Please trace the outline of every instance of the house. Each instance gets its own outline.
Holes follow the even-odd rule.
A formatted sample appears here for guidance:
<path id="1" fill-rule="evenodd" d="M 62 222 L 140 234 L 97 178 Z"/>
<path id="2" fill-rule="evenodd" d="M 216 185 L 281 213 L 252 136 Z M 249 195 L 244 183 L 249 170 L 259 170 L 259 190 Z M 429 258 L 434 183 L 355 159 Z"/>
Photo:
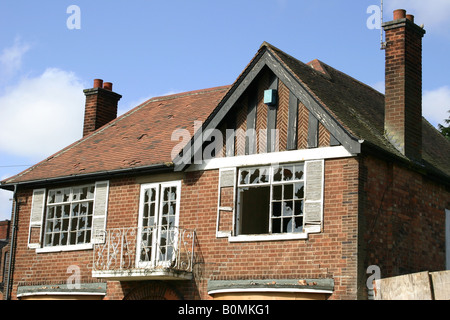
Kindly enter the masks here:
<path id="1" fill-rule="evenodd" d="M 8 268 L 8 256 L 10 228 L 10 220 L 0 221 L 0 300 L 3 300 L 4 285 L 7 280 L 6 276 Z"/>
<path id="2" fill-rule="evenodd" d="M 263 43 L 254 57 L 232 85 L 153 98 L 117 118 L 117 105 L 121 96 L 113 91 L 111 83 L 96 79 L 93 88 L 85 90 L 86 99 L 83 138 L 18 175 L 2 181 L 1 188 L 13 191 L 16 203 L 12 218 L 17 227 L 11 246 L 14 261 L 7 299 L 333 299 L 367 299 L 369 294 L 367 282 L 369 266 L 377 266 L 384 277 L 422 271 L 444 270 L 449 254 L 446 212 L 450 207 L 450 143 L 421 116 L 421 41 L 425 33 L 404 10 L 396 10 L 393 20 L 383 25 L 386 35 L 386 91 L 385 95 L 318 60 L 305 64 L 268 43 Z"/>

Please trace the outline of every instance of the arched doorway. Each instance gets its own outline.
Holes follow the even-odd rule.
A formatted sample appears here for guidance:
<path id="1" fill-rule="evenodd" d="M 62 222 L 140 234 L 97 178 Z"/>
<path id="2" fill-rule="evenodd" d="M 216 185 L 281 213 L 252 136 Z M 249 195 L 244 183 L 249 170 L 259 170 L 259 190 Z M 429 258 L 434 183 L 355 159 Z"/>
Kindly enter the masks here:
<path id="1" fill-rule="evenodd" d="M 124 300 L 184 300 L 183 295 L 172 285 L 164 281 L 152 281 L 150 282 L 142 283 L 131 290 L 124 298 Z"/>

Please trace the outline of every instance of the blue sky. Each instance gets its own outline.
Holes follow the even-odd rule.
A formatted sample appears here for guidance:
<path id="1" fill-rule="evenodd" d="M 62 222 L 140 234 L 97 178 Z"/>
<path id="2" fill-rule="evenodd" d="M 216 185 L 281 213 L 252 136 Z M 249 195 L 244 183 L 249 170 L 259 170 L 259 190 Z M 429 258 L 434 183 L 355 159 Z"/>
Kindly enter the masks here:
<path id="1" fill-rule="evenodd" d="M 304 62 L 308 62 L 316 58 L 382 91 L 384 86 L 384 51 L 380 50 L 380 30 L 369 28 L 367 22 L 374 12 L 367 9 L 373 5 L 380 6 L 380 0 L 229 0 L 225 1 L 203 0 L 128 1 L 2 0 L 0 6 L 0 114 L 0 180 L 11 176 L 42 160 L 69 144 L 81 138 L 85 98 L 82 89 L 91 88 L 95 77 L 113 83 L 113 90 L 123 96 L 119 104 L 119 113 L 123 113 L 150 97 L 231 84 L 246 66 L 263 42 L 267 41 Z M 391 21 L 393 9 L 403 8 L 415 15 L 417 24 L 424 24 L 427 31 L 423 43 L 423 74 L 424 116 L 434 125 L 442 123 L 450 106 L 450 81 L 447 74 L 450 69 L 450 0 L 384 0 L 384 21 Z M 12 193 L 0 190 L 0 220 L 10 219 Z M 67 21 L 79 23 L 79 29 L 68 28 Z M 75 12 L 67 9 L 73 4 L 79 8 L 79 15 L 74 16 Z"/>

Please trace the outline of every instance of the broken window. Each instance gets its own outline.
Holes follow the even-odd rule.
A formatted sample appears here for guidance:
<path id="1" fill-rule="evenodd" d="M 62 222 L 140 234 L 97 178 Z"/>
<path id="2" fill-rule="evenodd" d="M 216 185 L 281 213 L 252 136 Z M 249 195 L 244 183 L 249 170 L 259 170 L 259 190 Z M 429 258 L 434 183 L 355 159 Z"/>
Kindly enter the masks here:
<path id="1" fill-rule="evenodd" d="M 269 166 L 253 168 L 240 168 L 238 178 L 238 211 L 236 227 L 236 233 L 239 235 L 262 234 L 299 233 L 303 232 L 303 225 L 304 221 L 303 216 L 304 194 L 304 163 L 296 163 L 296 164 Z"/>
<path id="2" fill-rule="evenodd" d="M 174 254 L 177 245 L 178 221 L 180 194 L 181 182 L 175 182 L 147 184 L 141 186 L 141 197 L 138 244 L 139 265 L 143 266 L 147 265 L 160 266 L 168 265 L 175 258 Z"/>
<path id="3" fill-rule="evenodd" d="M 75 245 L 90 243 L 91 241 L 92 224 L 94 197 L 95 186 L 91 185 L 78 187 L 49 190 L 47 200 L 44 235 L 44 246 L 49 247 Z"/>

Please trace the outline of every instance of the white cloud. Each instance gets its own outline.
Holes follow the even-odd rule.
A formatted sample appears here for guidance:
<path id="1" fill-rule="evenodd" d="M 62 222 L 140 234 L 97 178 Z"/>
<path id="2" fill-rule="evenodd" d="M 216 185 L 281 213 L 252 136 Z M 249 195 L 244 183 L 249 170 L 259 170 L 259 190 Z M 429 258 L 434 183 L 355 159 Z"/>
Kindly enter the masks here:
<path id="1" fill-rule="evenodd" d="M 11 219 L 12 205 L 12 201 L 10 200 L 13 196 L 13 192 L 8 191 L 4 190 L 0 190 L 0 221 L 6 220 L 10 220 Z"/>
<path id="2" fill-rule="evenodd" d="M 6 78 L 6 79 L 11 77 L 19 71 L 22 66 L 22 59 L 24 54 L 29 50 L 31 46 L 27 43 L 22 42 L 20 38 L 18 37 L 14 40 L 14 44 L 10 47 L 5 48 L 0 55 L 0 63 L 1 69 L 0 75 L 3 79 Z"/>
<path id="3" fill-rule="evenodd" d="M 2 129 L 0 133 L 0 151 L 20 156 L 25 156 L 39 160 L 50 155 L 71 143 L 81 138 L 84 112 L 84 106 L 85 98 L 82 90 L 84 86 L 75 74 L 58 69 L 50 68 L 38 77 L 22 79 L 18 84 L 13 87 L 8 88 L 0 99 L 0 125 Z"/>
<path id="4" fill-rule="evenodd" d="M 444 124 L 444 119 L 448 119 L 448 110 L 450 110 L 450 87 L 444 86 L 433 90 L 425 90 L 423 93 L 423 115 L 432 125 L 437 126 L 437 124 Z"/>
<path id="5" fill-rule="evenodd" d="M 13 192 L 1 189 L 0 190 L 0 221 L 6 220 L 10 220 L 11 219 L 12 205 L 12 201 L 9 200 L 13 198 Z M 3 175 L 5 176 L 0 177 L 0 181 L 8 177 L 8 175 Z"/>
<path id="6" fill-rule="evenodd" d="M 386 2 L 387 18 L 386 22 L 392 20 L 392 12 L 397 9 L 405 9 L 409 13 L 415 15 L 415 22 L 419 25 L 424 23 L 426 31 L 433 30 L 433 32 L 448 32 L 450 25 L 450 19 L 448 18 L 450 15 L 450 0 L 430 0 L 426 1 L 422 0 L 391 0 Z"/>

